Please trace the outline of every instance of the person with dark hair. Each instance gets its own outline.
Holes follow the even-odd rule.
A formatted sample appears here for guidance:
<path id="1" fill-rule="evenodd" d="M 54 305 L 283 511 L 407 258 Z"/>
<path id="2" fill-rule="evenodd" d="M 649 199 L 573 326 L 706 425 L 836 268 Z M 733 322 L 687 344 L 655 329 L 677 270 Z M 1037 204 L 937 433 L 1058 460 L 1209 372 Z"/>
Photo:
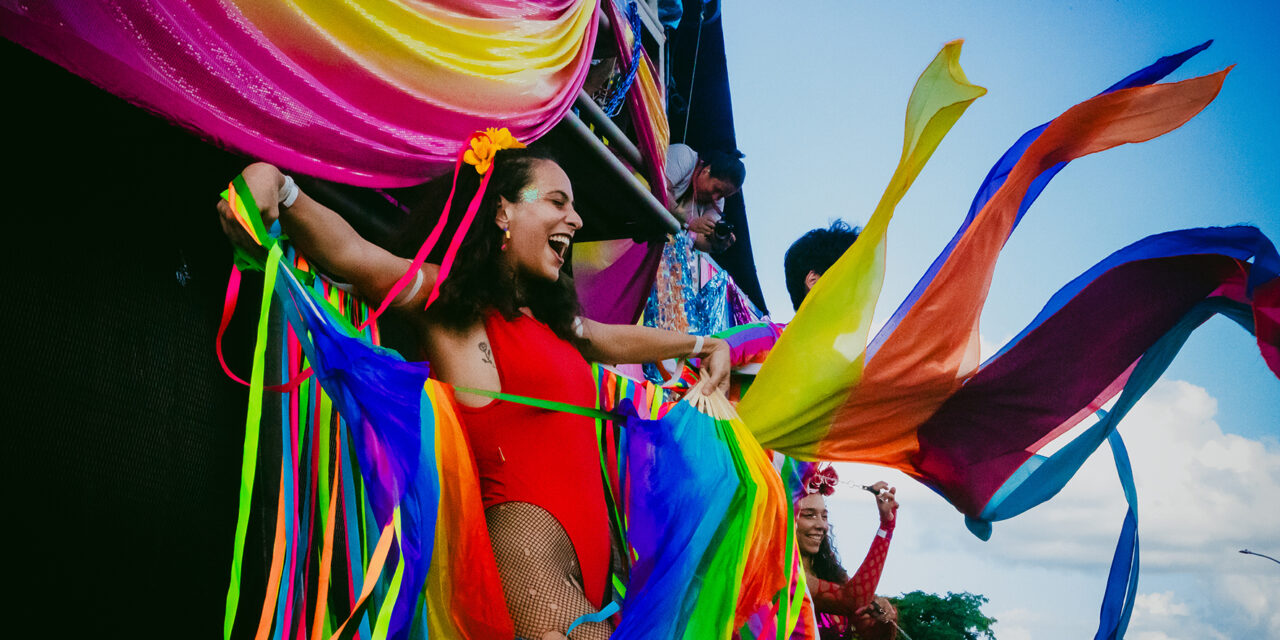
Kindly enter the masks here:
<path id="1" fill-rule="evenodd" d="M 844 640 L 850 638 L 865 640 L 888 640 L 896 637 L 896 611 L 886 598 L 875 596 L 875 589 L 881 575 L 896 521 L 896 489 L 881 481 L 867 488 L 876 496 L 880 524 L 867 556 L 851 578 L 845 570 L 833 543 L 825 497 L 833 493 L 838 480 L 835 470 L 829 466 L 815 466 L 802 481 L 804 494 L 795 504 L 797 541 L 818 621 L 818 628 L 821 640 Z"/>
<path id="2" fill-rule="evenodd" d="M 723 218 L 724 199 L 737 193 L 742 187 L 746 173 L 741 152 L 711 151 L 699 153 L 685 144 L 670 144 L 666 159 L 666 172 L 667 186 L 672 211 L 688 230 L 695 234 L 694 248 L 710 253 L 717 253 L 725 250 L 737 240 L 732 228 Z"/>
<path id="3" fill-rule="evenodd" d="M 855 242 L 860 232 L 860 228 L 851 226 L 842 220 L 836 219 L 829 227 L 814 229 L 806 233 L 794 242 L 787 251 L 784 258 L 784 268 L 786 285 L 795 309 L 799 309 L 800 304 L 817 281 Z"/>
<path id="4" fill-rule="evenodd" d="M 437 282 L 442 267 L 425 263 L 391 304 L 413 327 L 421 357 L 431 363 L 433 376 L 456 387 L 536 397 L 582 406 L 595 406 L 595 385 L 588 360 L 607 363 L 643 363 L 684 356 L 701 357 L 706 392 L 725 385 L 729 355 L 724 341 L 632 325 L 605 325 L 580 317 L 574 288 L 562 272 L 568 248 L 583 222 L 574 208 L 572 185 L 562 168 L 543 152 L 514 145 L 506 131 L 490 130 L 480 145 L 474 144 L 458 174 L 454 208 L 442 215 L 460 216 L 489 174 L 474 221 L 445 280 Z M 572 622 L 605 606 L 612 545 L 592 419 L 458 391 L 455 395 L 477 466 L 485 515 L 506 601 L 517 636 L 531 640 L 563 639 Z M 267 226 L 278 220 L 297 249 L 331 276 L 352 285 L 364 301 L 383 301 L 413 262 L 362 239 L 341 216 L 306 196 L 274 166 L 257 162 L 242 172 Z M 224 200 L 217 205 L 225 233 L 240 246 L 255 247 Z M 572 638 L 607 638 L 612 627 L 604 621 L 580 624 Z M 440 297 L 423 310 L 438 283 Z"/>
<path id="5" fill-rule="evenodd" d="M 847 252 L 857 239 L 861 230 L 837 218 L 828 227 L 812 229 L 793 242 L 784 255 L 784 277 L 794 308 L 798 311 L 803 301 L 822 275 L 836 263 L 843 254 Z M 737 327 L 732 331 L 720 333 L 730 342 L 732 364 L 741 378 L 751 376 L 745 370 L 759 368 L 785 329 L 785 324 L 765 321 Z M 734 389 L 742 386 L 735 381 Z"/>

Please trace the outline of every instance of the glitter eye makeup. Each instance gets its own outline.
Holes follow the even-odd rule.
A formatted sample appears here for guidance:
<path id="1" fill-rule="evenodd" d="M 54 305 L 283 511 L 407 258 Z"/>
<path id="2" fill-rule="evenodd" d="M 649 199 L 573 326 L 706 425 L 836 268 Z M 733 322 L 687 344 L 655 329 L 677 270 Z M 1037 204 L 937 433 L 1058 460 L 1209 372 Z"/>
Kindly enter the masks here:
<path id="1" fill-rule="evenodd" d="M 522 202 L 531 202 L 535 201 L 539 198 L 540 194 L 539 190 L 535 187 L 529 187 L 520 192 L 520 198 Z"/>

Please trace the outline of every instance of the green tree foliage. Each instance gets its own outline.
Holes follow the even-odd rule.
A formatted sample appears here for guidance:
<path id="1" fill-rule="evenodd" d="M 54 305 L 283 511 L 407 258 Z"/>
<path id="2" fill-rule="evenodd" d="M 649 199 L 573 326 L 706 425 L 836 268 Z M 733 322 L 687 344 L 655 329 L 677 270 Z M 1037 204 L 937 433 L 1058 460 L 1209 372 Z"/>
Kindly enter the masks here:
<path id="1" fill-rule="evenodd" d="M 989 601 L 985 596 L 966 592 L 958 593 L 948 592 L 945 597 L 914 590 L 891 600 L 898 611 L 898 624 L 911 640 L 996 640 L 991 627 L 997 620 L 983 614 L 980 607 Z"/>

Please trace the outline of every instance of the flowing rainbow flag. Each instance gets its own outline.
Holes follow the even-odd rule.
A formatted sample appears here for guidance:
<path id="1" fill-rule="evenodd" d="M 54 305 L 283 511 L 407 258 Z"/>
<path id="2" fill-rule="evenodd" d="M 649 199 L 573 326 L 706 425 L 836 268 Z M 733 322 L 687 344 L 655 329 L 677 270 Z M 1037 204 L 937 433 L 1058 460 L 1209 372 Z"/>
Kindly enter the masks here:
<path id="1" fill-rule="evenodd" d="M 904 161 L 862 236 L 814 287 L 787 330 L 782 333 L 738 409 L 764 446 L 804 459 L 858 461 L 900 469 L 934 489 L 964 513 L 971 531 L 986 540 L 993 521 L 1015 516 L 1053 496 L 1103 441 L 1110 443 L 1130 507 L 1115 556 L 1100 619 L 1099 638 L 1122 637 L 1135 596 L 1138 559 L 1135 498 L 1128 460 L 1115 426 L 1167 366 L 1191 330 L 1218 312 L 1231 318 L 1256 336 L 1259 350 L 1274 373 L 1280 376 L 1280 260 L 1272 243 L 1254 227 L 1192 229 L 1151 236 L 1113 254 L 1059 291 L 1031 324 L 997 354 L 979 367 L 978 323 L 998 254 L 1016 225 L 1050 179 L 1072 159 L 1124 144 L 1153 139 L 1182 125 L 1214 100 L 1229 70 L 1172 84 L 1153 84 L 1210 44 L 1206 43 L 1152 64 L 1020 138 L 988 174 L 960 230 L 873 341 L 865 339 L 883 276 L 884 227 L 903 186 L 899 178 L 911 150 L 913 121 L 910 106 Z M 772 327 L 754 326 L 729 337 L 738 353 L 758 359 Z M 1096 413 L 1098 421 L 1051 457 L 1038 454 L 1044 446 Z M 1119 395 L 1109 412 L 1102 406 Z"/>
<path id="2" fill-rule="evenodd" d="M 225 194 L 244 227 L 269 249 L 265 261 L 240 253 L 236 267 L 264 269 L 263 320 L 275 298 L 284 310 L 282 384 L 271 388 L 282 393 L 281 479 L 272 556 L 255 637 L 359 637 L 509 638 L 513 634 L 483 515 L 475 466 L 448 387 L 430 378 L 427 364 L 407 362 L 355 327 L 370 310 L 302 269 L 263 225 L 242 178 Z M 608 482 L 616 528 L 624 534 L 629 572 L 614 583 L 622 605 L 616 638 L 730 638 L 750 617 L 764 612 L 777 638 L 790 637 L 807 608 L 788 495 L 766 454 L 725 400 L 717 418 L 666 395 L 663 389 L 595 367 L 600 386 L 597 407 L 579 407 L 503 394 L 494 397 L 595 417 L 601 442 L 602 475 Z M 267 325 L 260 321 L 251 386 L 239 515 L 224 634 L 229 638 L 251 604 L 240 602 L 244 546 L 258 463 L 258 431 L 263 400 Z"/>
<path id="3" fill-rule="evenodd" d="M 1134 362 L 1200 300 L 1226 297 L 1252 308 L 1260 350 L 1278 372 L 1271 295 L 1275 273 L 1273 247 L 1256 229 L 1192 230 L 1148 238 L 1112 256 L 1058 293 L 1033 324 L 980 369 L 977 355 L 978 320 L 1000 248 L 1049 178 L 1071 159 L 1126 143 L 1148 140 L 1180 126 L 1214 100 L 1228 70 L 1174 84 L 1151 84 L 1208 44 L 1161 60 L 1023 137 L 992 170 L 962 228 L 879 335 L 868 346 L 865 334 L 879 294 L 888 210 L 880 206 L 857 243 L 819 281 L 770 354 L 738 409 L 764 446 L 804 459 L 845 460 L 879 464 L 903 470 L 939 490 L 965 513 L 976 518 L 1012 470 L 991 471 L 978 482 L 968 464 L 956 463 L 944 473 L 938 460 L 979 456 L 979 451 L 1003 452 L 1016 468 L 1038 448 L 1083 419 L 1120 390 Z M 1024 371 L 1017 386 L 1006 387 L 1002 404 L 978 406 L 963 401 L 1016 358 L 1039 366 L 1034 375 Z M 1016 446 L 994 438 L 965 435 L 1016 430 L 1037 434 Z M 1112 307 L 1085 330 L 1078 320 L 1104 301 Z M 961 427 L 957 416 L 995 415 L 994 408 L 1014 413 Z M 896 176 L 885 197 L 899 198 Z"/>
<path id="4" fill-rule="evenodd" d="M 966 109 L 987 90 L 969 83 L 958 62 L 962 41 L 949 42 L 920 76 L 908 101 L 904 147 L 898 166 L 859 240 L 820 280 L 767 359 L 754 384 L 737 408 L 763 446 L 803 458 L 825 457 L 819 443 L 838 441 L 837 425 L 833 419 L 843 400 L 862 378 L 866 339 L 883 280 L 885 241 L 893 211 L 938 145 Z"/>
<path id="5" fill-rule="evenodd" d="M 685 402 L 630 400 L 625 390 L 635 390 L 642 398 L 653 398 L 654 385 L 610 375 L 601 378 L 603 405 L 621 413 L 618 481 L 628 549 L 633 560 L 615 638 L 731 638 L 753 613 L 764 611 L 786 638 L 796 626 L 804 591 L 788 499 L 768 457 L 735 416 L 713 418 Z"/>

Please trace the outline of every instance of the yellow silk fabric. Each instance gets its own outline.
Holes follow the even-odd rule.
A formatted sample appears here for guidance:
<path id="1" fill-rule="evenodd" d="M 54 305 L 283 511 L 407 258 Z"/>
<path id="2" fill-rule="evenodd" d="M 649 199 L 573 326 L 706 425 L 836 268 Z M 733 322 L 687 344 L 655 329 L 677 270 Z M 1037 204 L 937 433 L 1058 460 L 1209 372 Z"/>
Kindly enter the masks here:
<path id="1" fill-rule="evenodd" d="M 578 73 L 593 43 L 586 38 L 597 7 L 596 0 L 567 1 L 563 9 L 538 8 L 534 2 L 524 14 L 497 17 L 481 15 L 481 7 L 494 3 L 478 2 L 473 14 L 437 3 L 379 0 L 293 0 L 289 2 L 265 2 L 258 0 L 232 0 L 245 17 L 287 55 L 305 69 L 327 69 L 335 73 L 314 75 L 327 82 L 344 76 L 353 81 L 385 83 L 419 99 L 458 112 L 493 117 L 497 122 L 508 116 L 533 112 L 556 97 L 566 85 L 566 77 Z"/>
<path id="2" fill-rule="evenodd" d="M 834 416 L 862 377 L 868 333 L 883 282 L 886 232 L 894 210 L 941 140 L 972 102 L 986 93 L 986 89 L 969 83 L 958 61 L 962 41 L 947 43 L 918 79 L 907 104 L 904 146 L 900 161 L 879 203 L 857 242 L 819 280 L 778 342 L 737 410 L 762 446 L 802 459 L 813 459 L 831 427 Z"/>

